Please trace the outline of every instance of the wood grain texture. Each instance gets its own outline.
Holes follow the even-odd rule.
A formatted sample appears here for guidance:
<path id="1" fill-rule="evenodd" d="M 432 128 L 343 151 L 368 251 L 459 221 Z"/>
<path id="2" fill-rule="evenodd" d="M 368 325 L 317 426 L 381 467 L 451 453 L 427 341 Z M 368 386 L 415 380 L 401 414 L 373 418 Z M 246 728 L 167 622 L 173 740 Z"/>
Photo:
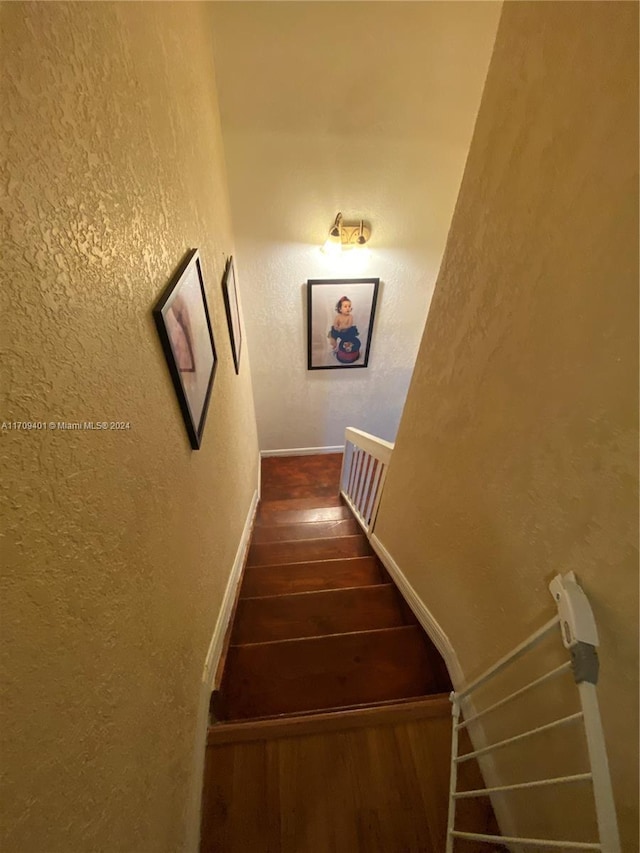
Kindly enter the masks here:
<path id="1" fill-rule="evenodd" d="M 256 527 L 267 525 L 279 525 L 296 524 L 306 522 L 314 522 L 335 521 L 354 518 L 350 510 L 346 505 L 325 506 L 322 499 L 323 505 L 315 507 L 309 506 L 295 508 L 299 504 L 305 503 L 302 501 L 273 502 L 265 505 L 258 512 L 256 516 Z M 277 509 L 275 505 L 279 506 L 286 504 L 284 508 Z M 312 501 L 321 499 L 311 499 Z"/>
<path id="2" fill-rule="evenodd" d="M 311 540 L 319 538 L 330 538 L 361 534 L 361 529 L 355 518 L 351 517 L 347 519 L 341 519 L 318 521 L 307 521 L 300 523 L 268 525 L 259 525 L 254 528 L 252 543 L 258 543 L 303 540 Z"/>
<path id="3" fill-rule="evenodd" d="M 243 599 L 239 601 L 231 642 L 236 645 L 302 637 L 308 637 L 405 625 L 405 612 L 401 605 L 401 597 L 393 584 L 381 584 L 373 586 L 303 592 L 287 595 Z"/>
<path id="4" fill-rule="evenodd" d="M 374 553 L 365 536 L 358 534 L 329 539 L 316 539 L 261 543 L 250 545 L 247 566 L 279 564 L 283 563 L 300 562 L 347 557 L 365 556 Z"/>
<path id="5" fill-rule="evenodd" d="M 390 722 L 388 718 L 370 719 L 366 725 L 351 729 L 346 721 L 344 729 L 207 747 L 201 853 L 378 853 L 443 853 L 445 847 L 451 726 L 450 710 L 440 699 L 440 713 L 413 720 Z M 481 832 L 495 831 L 495 821 L 487 801 L 464 801 L 467 823 Z M 492 853 L 493 847 L 474 843 L 455 848 L 467 853 Z"/>
<path id="6" fill-rule="evenodd" d="M 261 504 L 243 580 L 221 689 L 215 693 L 213 712 L 218 722 L 209 729 L 203 805 L 202 853 L 440 853 L 444 850 L 447 815 L 451 714 L 448 696 L 451 685 L 444 663 L 362 536 L 306 537 L 307 532 L 341 534 L 351 515 L 335 495 L 323 497 L 327 458 L 268 459 L 264 493 L 274 498 Z M 480 831 L 495 830 L 488 802 L 465 800 L 459 813 Z M 483 786 L 473 761 L 464 765 L 468 785 Z M 487 853 L 486 846 L 458 846 L 472 853 Z M 299 497 L 285 501 L 292 488 Z M 363 556 L 338 556 L 353 551 Z"/>
<path id="7" fill-rule="evenodd" d="M 261 462 L 261 498 L 263 502 L 300 498 L 327 497 L 335 498 L 339 493 L 339 482 L 342 463 L 342 454 L 326 454 L 314 456 L 282 457 L 264 457 Z"/>
<path id="8" fill-rule="evenodd" d="M 362 586 L 368 584 L 378 584 L 387 580 L 376 558 L 372 556 L 361 557 L 259 566 L 248 566 L 245 571 L 240 593 L 241 598 L 282 594 L 315 590 Z"/>
<path id="9" fill-rule="evenodd" d="M 436 716 L 451 716 L 451 703 L 448 694 L 436 694 L 425 698 L 400 701 L 394 700 L 342 710 L 338 713 L 331 711 L 327 712 L 292 715 L 258 720 L 226 722 L 217 722 L 209 727 L 207 737 L 208 746 L 304 735 L 335 731 L 405 722 Z"/>
<path id="10" fill-rule="evenodd" d="M 450 688 L 450 682 L 442 684 L 433 665 L 434 650 L 419 626 L 404 626 L 380 630 L 230 647 L 222 687 L 225 700 L 224 714 L 227 719 L 239 719 L 341 707 L 364 703 L 422 696 L 441 692 Z"/>
<path id="11" fill-rule="evenodd" d="M 346 507 L 342 498 L 338 493 L 330 496 L 312 496 L 305 498 L 283 498 L 275 500 L 265 500 L 264 495 L 264 483 L 261 499 L 257 514 L 257 520 L 260 521 L 267 519 L 284 511 L 333 508 Z"/>

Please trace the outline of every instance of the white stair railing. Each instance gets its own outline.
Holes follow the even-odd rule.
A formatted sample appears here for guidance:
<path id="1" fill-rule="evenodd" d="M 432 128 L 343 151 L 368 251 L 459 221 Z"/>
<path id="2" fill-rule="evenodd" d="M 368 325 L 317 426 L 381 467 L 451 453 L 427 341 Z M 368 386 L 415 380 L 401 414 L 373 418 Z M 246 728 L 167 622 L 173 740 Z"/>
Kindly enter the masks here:
<path id="1" fill-rule="evenodd" d="M 341 477 L 341 493 L 360 524 L 367 535 L 371 535 L 377 514 L 388 465 L 394 445 L 391 443 L 354 428 L 346 428 L 345 433 L 345 447 Z"/>
<path id="2" fill-rule="evenodd" d="M 605 745 L 596 692 L 598 661 L 596 650 L 598 638 L 595 622 L 588 599 L 576 580 L 574 572 L 557 575 L 549 587 L 558 608 L 557 615 L 461 691 L 451 694 L 453 721 L 449 808 L 446 853 L 453 853 L 455 838 L 490 843 L 547 849 L 600 851 L 604 853 L 620 853 L 620 842 Z M 462 798 L 488 796 L 513 790 L 586 782 L 592 783 L 599 838 L 598 842 L 499 836 L 455 830 L 456 804 Z M 461 763 L 506 747 L 513 748 L 544 731 L 579 723 L 584 724 L 590 772 L 553 777 L 463 792 L 457 791 L 457 769 Z M 480 718 L 524 695 L 533 687 L 549 682 L 571 668 L 579 695 L 581 711 L 462 755 L 458 754 L 458 733 Z M 485 708 L 461 721 L 461 707 L 478 688 L 485 685 L 536 646 L 553 631 L 560 633 L 564 645 L 571 653 L 571 659 Z"/>

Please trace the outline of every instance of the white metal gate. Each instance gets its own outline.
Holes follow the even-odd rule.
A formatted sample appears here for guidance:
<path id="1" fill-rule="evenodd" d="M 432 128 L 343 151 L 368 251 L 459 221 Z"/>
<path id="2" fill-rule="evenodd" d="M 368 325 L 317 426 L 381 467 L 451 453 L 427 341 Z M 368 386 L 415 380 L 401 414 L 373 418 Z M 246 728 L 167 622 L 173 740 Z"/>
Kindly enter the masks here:
<path id="1" fill-rule="evenodd" d="M 453 722 L 452 739 L 452 755 L 446 853 L 453 853 L 456 838 L 523 848 L 598 851 L 602 853 L 620 853 L 620 842 L 607 758 L 596 692 L 598 661 L 596 650 L 598 638 L 594 617 L 588 600 L 573 572 L 555 576 L 549 587 L 558 609 L 556 616 L 460 692 L 451 694 Z M 456 805 L 462 798 L 488 796 L 504 792 L 558 785 L 570 785 L 590 781 L 593 789 L 599 840 L 595 842 L 501 836 L 455 830 Z M 574 724 L 584 724 L 590 772 L 532 780 L 527 782 L 469 791 L 457 791 L 458 767 L 464 762 L 506 747 L 512 748 L 544 731 Z M 458 753 L 459 733 L 473 722 L 524 695 L 533 688 L 552 680 L 571 669 L 580 699 L 580 711 L 462 755 Z M 570 659 L 482 710 L 461 720 L 462 704 L 479 688 L 512 665 L 550 633 L 559 630 L 565 648 L 570 651 Z"/>

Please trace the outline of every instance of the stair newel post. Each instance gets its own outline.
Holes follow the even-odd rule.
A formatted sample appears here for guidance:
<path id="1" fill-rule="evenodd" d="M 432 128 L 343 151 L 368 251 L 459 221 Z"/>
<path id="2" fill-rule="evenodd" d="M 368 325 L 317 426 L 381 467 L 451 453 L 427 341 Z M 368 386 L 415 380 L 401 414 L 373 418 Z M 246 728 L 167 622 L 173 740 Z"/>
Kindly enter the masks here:
<path id="1" fill-rule="evenodd" d="M 453 833 L 455 826 L 455 821 L 456 801 L 455 796 L 457 785 L 457 773 L 458 739 L 458 726 L 460 715 L 460 705 L 455 693 L 451 692 L 450 699 L 452 706 L 452 727 L 451 760 L 448 817 L 446 847 L 446 853 L 453 853 L 454 838 Z"/>

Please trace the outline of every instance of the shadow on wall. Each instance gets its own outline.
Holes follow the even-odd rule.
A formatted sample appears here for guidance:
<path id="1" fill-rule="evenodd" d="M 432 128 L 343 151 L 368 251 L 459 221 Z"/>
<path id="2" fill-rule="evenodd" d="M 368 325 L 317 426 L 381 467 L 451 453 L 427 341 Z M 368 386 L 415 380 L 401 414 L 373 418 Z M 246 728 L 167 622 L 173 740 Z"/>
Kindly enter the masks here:
<path id="1" fill-rule="evenodd" d="M 318 428 L 319 446 L 333 446 L 344 445 L 344 430 L 348 427 L 353 427 L 390 442 L 395 442 L 403 407 L 412 373 L 411 367 L 404 370 L 395 370 L 388 373 L 385 383 L 386 393 L 381 397 L 376 395 L 376 377 L 366 377 L 367 370 L 354 370 L 344 369 L 321 371 L 306 371 L 312 396 L 321 397 L 326 403 L 321 406 L 322 414 Z"/>

